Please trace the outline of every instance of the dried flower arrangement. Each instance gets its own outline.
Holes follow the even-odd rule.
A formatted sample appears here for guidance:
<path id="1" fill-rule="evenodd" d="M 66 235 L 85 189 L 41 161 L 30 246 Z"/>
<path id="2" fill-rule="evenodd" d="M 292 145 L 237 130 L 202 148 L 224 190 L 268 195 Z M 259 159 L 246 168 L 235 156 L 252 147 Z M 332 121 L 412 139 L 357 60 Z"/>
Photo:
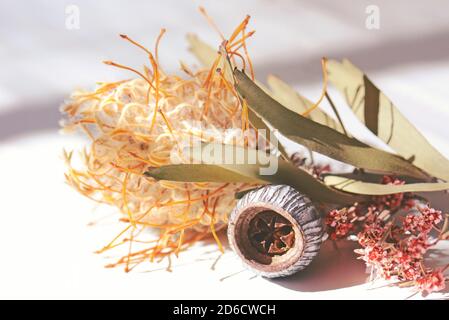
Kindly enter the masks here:
<path id="1" fill-rule="evenodd" d="M 104 63 L 135 73 L 139 78 L 110 83 L 100 83 L 94 91 L 76 91 L 62 108 L 65 115 L 63 131 L 82 130 L 93 142 L 82 152 L 80 169 L 72 165 L 73 152 L 64 151 L 67 167 L 66 180 L 76 190 L 95 201 L 117 207 L 123 214 L 121 220 L 127 226 L 100 253 L 129 242 L 129 253 L 110 266 L 124 265 L 127 272 L 143 262 L 177 255 L 205 237 L 212 236 L 223 251 L 217 232 L 229 225 L 228 236 L 231 246 L 248 267 L 267 277 L 285 276 L 306 267 L 317 253 L 325 235 L 325 226 L 330 240 L 356 239 L 362 248 L 356 251 L 373 271 L 385 279 L 395 278 L 400 286 L 414 286 L 424 293 L 441 290 L 448 279 L 442 274 L 449 266 L 433 269 L 424 264 L 425 252 L 439 241 L 449 239 L 449 215 L 429 207 L 425 199 L 413 193 L 449 190 L 449 161 L 433 148 L 377 87 L 357 68 L 348 61 L 322 61 L 324 81 L 322 96 L 314 104 L 276 77 L 268 77 L 269 89 L 255 82 L 253 66 L 245 43 L 255 32 L 247 32 L 248 15 L 227 40 L 209 17 L 209 21 L 220 34 L 222 41 L 218 51 L 195 36 L 188 36 L 191 50 L 204 67 L 194 71 L 181 62 L 184 77 L 164 72 L 159 63 L 158 48 L 164 29 L 157 38 L 154 53 L 124 34 L 120 36 L 144 52 L 151 63 L 141 71 L 110 61 Z M 191 164 L 186 157 L 186 149 L 193 151 L 192 136 L 203 143 L 219 144 L 243 156 L 261 154 L 278 163 L 278 170 L 272 175 L 260 175 L 261 164 L 219 164 L 206 161 Z M 241 134 L 251 130 L 275 130 L 287 138 L 302 145 L 310 150 L 351 165 L 366 173 L 350 176 L 330 172 L 330 167 L 307 163 L 297 153 L 290 157 L 281 144 L 276 144 L 265 137 L 266 147 L 260 147 L 258 136 Z M 361 142 L 349 134 L 327 90 L 328 81 L 341 91 L 350 107 L 367 128 L 392 148 L 395 153 L 384 151 Z M 147 241 L 140 239 L 148 228 L 159 230 L 159 238 Z M 318 107 L 325 98 L 331 106 L 335 117 L 330 116 Z M 142 250 L 132 250 L 132 243 L 147 244 Z"/>

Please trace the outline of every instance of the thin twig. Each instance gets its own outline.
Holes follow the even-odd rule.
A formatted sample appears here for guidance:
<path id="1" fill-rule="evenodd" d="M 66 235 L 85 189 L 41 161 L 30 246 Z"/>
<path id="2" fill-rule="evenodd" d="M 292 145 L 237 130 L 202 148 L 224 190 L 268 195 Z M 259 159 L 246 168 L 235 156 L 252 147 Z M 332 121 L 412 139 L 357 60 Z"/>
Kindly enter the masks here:
<path id="1" fill-rule="evenodd" d="M 348 134 L 346 130 L 342 120 L 336 107 L 329 95 L 327 91 L 325 92 L 325 96 L 337 118 L 343 130 L 345 135 L 348 136 Z"/>

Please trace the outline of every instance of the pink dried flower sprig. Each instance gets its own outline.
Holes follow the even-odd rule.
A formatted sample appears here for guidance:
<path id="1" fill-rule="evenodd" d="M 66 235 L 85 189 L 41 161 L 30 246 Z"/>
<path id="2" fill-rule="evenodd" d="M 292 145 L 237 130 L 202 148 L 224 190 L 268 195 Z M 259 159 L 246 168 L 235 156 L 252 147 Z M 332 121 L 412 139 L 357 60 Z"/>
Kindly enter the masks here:
<path id="1" fill-rule="evenodd" d="M 373 198 L 372 202 L 360 204 L 356 203 L 352 207 L 330 210 L 325 220 L 331 240 L 344 239 L 355 235 L 361 247 L 355 251 L 365 263 L 374 269 L 378 276 L 388 280 L 393 278 L 400 281 L 401 285 L 413 286 L 420 291 L 425 294 L 444 289 L 445 283 L 449 278 L 445 278 L 444 272 L 448 267 L 433 269 L 425 266 L 425 255 L 429 248 L 437 244 L 440 240 L 445 239 L 449 226 L 448 220 L 449 216 L 427 205 L 423 206 L 411 193 L 404 193 Z M 391 177 L 384 177 L 382 182 L 386 184 L 404 184 L 401 180 Z M 408 212 L 403 219 L 395 214 L 400 211 Z M 432 229 L 439 233 L 436 238 L 430 236 Z"/>

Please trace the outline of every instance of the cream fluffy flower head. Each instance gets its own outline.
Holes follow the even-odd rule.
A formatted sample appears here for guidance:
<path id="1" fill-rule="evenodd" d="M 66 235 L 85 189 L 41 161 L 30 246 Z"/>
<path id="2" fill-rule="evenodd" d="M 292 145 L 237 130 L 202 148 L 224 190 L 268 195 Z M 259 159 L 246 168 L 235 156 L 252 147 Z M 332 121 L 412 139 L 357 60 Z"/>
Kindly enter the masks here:
<path id="1" fill-rule="evenodd" d="M 215 231 L 226 226 L 228 215 L 235 204 L 234 193 L 250 186 L 243 184 L 215 183 L 187 183 L 158 181 L 143 175 L 148 168 L 171 164 L 174 159 L 183 162 L 182 150 L 193 139 L 209 142 L 225 131 L 220 142 L 242 145 L 254 143 L 232 134 L 234 130 L 241 129 L 245 130 L 250 128 L 247 112 L 234 89 L 232 81 L 226 74 L 227 61 L 223 54 L 214 53 L 211 67 L 193 71 L 182 63 L 183 76 L 168 74 L 161 69 L 157 55 L 158 42 L 165 31 L 163 29 L 157 41 L 154 57 L 151 52 L 125 35 L 120 36 L 143 49 L 148 55 L 151 67 L 144 67 L 143 72 L 109 61 L 104 63 L 136 73 L 139 78 L 109 83 L 99 83 L 94 91 L 75 91 L 63 106 L 64 120 L 62 124 L 64 132 L 82 131 L 90 140 L 80 157 L 74 160 L 73 151 L 63 151 L 67 166 L 66 181 L 82 194 L 96 201 L 117 207 L 123 215 L 121 221 L 127 223 L 125 230 L 101 251 L 117 246 L 121 235 L 132 232 L 128 239 L 134 239 L 134 233 L 151 226 L 161 231 L 159 241 L 136 259 L 152 258 L 179 252 L 197 240 L 212 233 L 221 248 Z M 226 56 L 238 56 L 247 61 L 238 51 L 246 50 L 245 40 L 251 35 L 245 33 L 248 16 L 224 45 Z M 128 255 L 117 263 L 126 263 L 127 267 L 137 257 Z"/>

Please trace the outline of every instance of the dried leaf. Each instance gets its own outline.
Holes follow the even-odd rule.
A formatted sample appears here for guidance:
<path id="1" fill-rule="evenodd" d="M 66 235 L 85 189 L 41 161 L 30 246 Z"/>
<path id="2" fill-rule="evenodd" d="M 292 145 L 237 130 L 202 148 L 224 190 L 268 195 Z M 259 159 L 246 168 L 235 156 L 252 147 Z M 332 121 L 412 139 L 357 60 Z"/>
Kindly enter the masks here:
<path id="1" fill-rule="evenodd" d="M 405 192 L 427 192 L 440 191 L 449 189 L 449 183 L 412 183 L 400 185 L 382 184 L 361 181 L 339 176 L 328 175 L 324 177 L 324 184 L 340 190 L 356 194 L 371 195 L 383 195 L 400 193 Z"/>
<path id="2" fill-rule="evenodd" d="M 392 173 L 424 179 L 429 178 L 426 174 L 401 157 L 389 153 L 369 146 L 353 138 L 348 137 L 324 125 L 317 123 L 294 112 L 286 108 L 268 95 L 262 90 L 242 72 L 236 69 L 234 72 L 237 82 L 236 86 L 238 91 L 248 103 L 249 107 L 286 137 L 312 150 L 330 157 L 353 165 L 357 167 L 382 172 Z"/>
<path id="3" fill-rule="evenodd" d="M 211 67 L 218 55 L 218 51 L 211 46 L 204 42 L 195 35 L 189 34 L 187 38 L 189 45 L 190 50 L 204 67 Z M 255 114 L 250 108 L 248 111 L 248 117 L 251 124 L 258 130 L 265 130 L 268 142 L 270 142 L 270 138 L 269 133 L 271 130 L 260 117 Z M 232 81 L 232 71 L 226 63 L 225 68 L 225 75 L 226 79 Z M 279 142 L 277 147 L 281 154 L 287 159 L 289 158 L 287 153 L 283 145 Z M 271 94 L 268 89 L 263 86 L 262 84 L 258 83 L 258 84 L 267 94 Z"/>
<path id="4" fill-rule="evenodd" d="M 221 145 L 222 156 L 217 158 L 215 154 L 211 155 L 204 152 L 204 146 L 200 149 L 195 147 L 188 151 L 192 155 L 192 159 L 197 160 L 201 159 L 203 163 L 197 164 L 188 164 L 170 165 L 157 168 L 151 168 L 144 174 L 159 180 L 164 180 L 190 182 L 213 182 L 244 183 L 265 184 L 269 183 L 278 184 L 288 184 L 316 201 L 343 204 L 348 204 L 353 202 L 367 200 L 362 196 L 354 195 L 336 190 L 325 185 L 306 172 L 294 166 L 287 162 L 273 156 L 260 151 L 227 145 Z M 225 154 L 233 154 L 236 159 L 257 159 L 256 164 L 248 164 L 248 161 L 241 164 L 225 164 L 224 160 L 219 161 L 219 159 L 224 159 Z M 263 175 L 259 169 L 267 167 L 267 161 L 273 162 L 278 160 L 278 167 L 275 173 L 268 175 Z M 262 163 L 259 159 L 263 159 Z"/>
<path id="5" fill-rule="evenodd" d="M 268 127 L 268 126 L 253 110 L 249 109 L 248 110 L 248 117 L 251 124 L 258 130 L 264 130 L 266 139 L 267 139 L 267 142 L 271 144 L 274 150 L 276 150 L 275 147 L 276 147 L 283 157 L 288 160 L 289 156 L 285 148 L 281 142 L 279 141 L 278 140 L 276 145 L 273 144 L 270 133 L 271 134 L 273 134 L 272 130 Z"/>
<path id="6" fill-rule="evenodd" d="M 305 111 L 310 109 L 314 104 L 309 100 L 298 93 L 290 86 L 277 77 L 270 75 L 267 80 L 272 93 L 271 96 L 281 104 L 290 110 L 298 114 L 303 114 Z M 315 108 L 307 117 L 314 121 L 327 126 L 336 130 L 344 134 L 344 130 L 340 123 L 336 121 L 319 108 Z"/>
<path id="7" fill-rule="evenodd" d="M 329 81 L 335 85 L 341 92 L 344 96 L 348 104 L 360 120 L 375 134 L 382 140 L 392 147 L 398 154 L 405 158 L 410 160 L 413 164 L 429 173 L 433 176 L 444 180 L 449 181 L 449 161 L 427 141 L 425 137 L 407 120 L 393 104 L 367 77 L 362 71 L 353 65 L 347 59 L 340 62 L 331 59 L 327 64 L 327 68 L 329 76 Z"/>
<path id="8" fill-rule="evenodd" d="M 187 40 L 189 44 L 189 49 L 204 67 L 211 67 L 218 55 L 218 50 L 212 47 L 200 39 L 196 35 L 192 34 L 187 34 Z"/>
<path id="9" fill-rule="evenodd" d="M 219 54 L 220 54 L 217 47 L 216 49 L 203 41 L 197 36 L 193 34 L 187 34 L 187 40 L 189 44 L 189 49 L 192 53 L 204 67 L 208 68 L 212 67 L 213 64 L 217 58 Z M 232 70 L 226 62 L 225 59 L 221 59 L 217 67 L 224 70 L 224 76 L 228 81 L 232 81 Z"/>
<path id="10" fill-rule="evenodd" d="M 258 170 L 257 166 L 244 167 L 239 165 L 238 170 L 233 170 L 232 166 L 226 167 L 218 165 L 204 164 L 178 164 L 174 165 L 168 165 L 155 168 L 151 168 L 145 172 L 146 176 L 152 177 L 158 180 L 178 181 L 187 182 L 214 182 L 237 183 L 264 183 L 264 181 L 256 177 L 258 176 L 253 174 L 253 171 Z"/>

